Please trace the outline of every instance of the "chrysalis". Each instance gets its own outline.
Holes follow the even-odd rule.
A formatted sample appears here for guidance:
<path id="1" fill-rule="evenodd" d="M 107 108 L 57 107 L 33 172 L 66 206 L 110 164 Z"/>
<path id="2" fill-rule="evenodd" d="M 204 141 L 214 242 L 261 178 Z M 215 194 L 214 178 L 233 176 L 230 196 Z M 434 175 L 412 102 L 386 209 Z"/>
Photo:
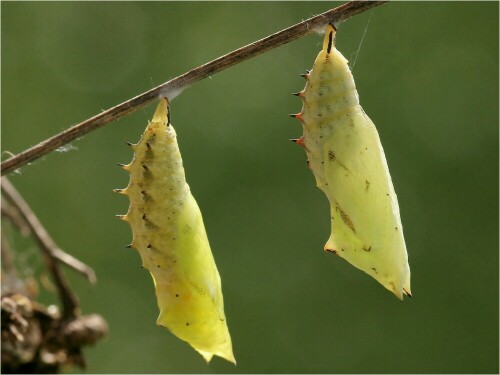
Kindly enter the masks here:
<path id="1" fill-rule="evenodd" d="M 383 149 L 375 126 L 361 107 L 353 78 L 346 59 L 334 46 L 335 27 L 328 24 L 322 49 L 316 59 L 311 71 L 304 75 L 307 80 L 304 90 L 296 94 L 303 99 L 303 107 L 300 113 L 292 116 L 303 122 L 303 136 L 295 141 L 305 149 L 308 159 L 308 164 L 315 177 L 317 186 L 324 192 L 330 202 L 332 233 L 324 249 L 340 256 L 356 267 L 367 273 L 402 300 L 404 294 L 411 297 L 409 265 L 397 199 L 392 183 Z"/>
<path id="2" fill-rule="evenodd" d="M 133 234 L 133 240 L 130 246 L 138 250 L 145 268 L 149 270 L 153 278 L 160 313 L 156 323 L 168 328 L 174 335 L 187 342 L 204 357 L 208 363 L 215 354 L 235 364 L 231 341 L 224 312 L 220 277 L 209 244 L 200 210 L 185 179 L 185 174 L 174 128 L 170 125 L 167 99 L 162 99 L 157 108 L 152 121 L 148 125 L 138 144 L 130 144 L 135 153 L 132 162 L 122 167 L 130 173 L 130 181 L 127 187 L 116 191 L 129 196 L 130 204 L 127 214 L 119 217 L 130 223 Z"/>

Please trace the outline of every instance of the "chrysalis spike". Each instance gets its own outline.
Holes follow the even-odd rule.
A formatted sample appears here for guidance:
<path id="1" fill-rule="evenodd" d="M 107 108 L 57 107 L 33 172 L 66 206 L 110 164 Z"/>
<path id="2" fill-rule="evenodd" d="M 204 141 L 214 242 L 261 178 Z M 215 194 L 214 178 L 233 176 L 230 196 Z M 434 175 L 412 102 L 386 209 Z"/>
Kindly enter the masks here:
<path id="1" fill-rule="evenodd" d="M 117 163 L 118 166 L 125 170 L 129 170 L 129 165 L 121 163 Z"/>
<path id="2" fill-rule="evenodd" d="M 127 193 L 126 189 L 113 189 L 113 192 L 120 194 L 127 195 Z"/>
<path id="3" fill-rule="evenodd" d="M 290 117 L 297 119 L 301 121 L 303 121 L 303 117 L 302 113 L 297 113 L 299 114 L 289 114 Z"/>
<path id="4" fill-rule="evenodd" d="M 306 74 L 300 74 L 300 76 L 306 79 L 309 79 L 309 73 L 304 73 Z"/>
<path id="5" fill-rule="evenodd" d="M 304 141 L 303 137 L 301 137 L 297 139 L 290 139 L 289 141 L 293 142 L 303 147 L 304 147 Z"/>
<path id="6" fill-rule="evenodd" d="M 126 248 L 132 248 L 133 247 L 132 244 L 129 244 L 124 247 Z"/>
<path id="7" fill-rule="evenodd" d="M 120 220 L 127 221 L 128 221 L 128 219 L 127 215 L 115 215 L 116 218 Z"/>
<path id="8" fill-rule="evenodd" d="M 126 144 L 127 145 L 133 148 L 134 148 L 135 144 L 134 144 L 130 142 L 125 142 Z"/>
<path id="9" fill-rule="evenodd" d="M 410 298 L 412 298 L 412 296 L 411 292 L 407 291 L 404 287 L 403 290 L 404 294 L 408 296 Z"/>

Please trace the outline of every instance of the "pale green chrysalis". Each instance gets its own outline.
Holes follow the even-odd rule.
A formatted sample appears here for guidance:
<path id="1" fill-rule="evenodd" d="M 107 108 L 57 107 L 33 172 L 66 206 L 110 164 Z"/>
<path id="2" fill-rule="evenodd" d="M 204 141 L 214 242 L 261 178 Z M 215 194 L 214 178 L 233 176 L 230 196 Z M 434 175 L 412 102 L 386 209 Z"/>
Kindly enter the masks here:
<path id="1" fill-rule="evenodd" d="M 130 145 L 134 151 L 134 158 L 130 164 L 122 167 L 130 173 L 130 182 L 126 188 L 117 191 L 128 196 L 131 202 L 127 214 L 120 217 L 131 224 L 133 235 L 131 246 L 139 252 L 144 268 L 148 269 L 153 278 L 160 313 L 156 323 L 169 329 L 174 335 L 187 342 L 209 362 L 214 354 L 236 364 L 233 354 L 231 340 L 224 311 L 220 277 L 209 244 L 201 212 L 185 178 L 185 174 L 174 128 L 170 123 L 168 101 L 162 98 L 152 120 L 148 125 L 139 143 Z"/>
<path id="2" fill-rule="evenodd" d="M 385 156 L 376 127 L 361 107 L 353 78 L 346 59 L 334 46 L 335 28 L 331 25 L 327 25 L 322 49 L 315 60 L 312 70 L 303 76 L 308 80 L 304 90 L 296 94 L 303 99 L 302 111 L 294 117 L 303 122 L 303 136 L 295 142 L 303 146 L 308 158 L 308 164 L 315 177 L 317 186 L 326 194 L 331 206 L 331 219 L 332 233 L 324 249 L 336 254 L 370 275 L 402 300 L 404 294 L 411 296 L 409 265 L 397 198 L 393 186 Z"/>

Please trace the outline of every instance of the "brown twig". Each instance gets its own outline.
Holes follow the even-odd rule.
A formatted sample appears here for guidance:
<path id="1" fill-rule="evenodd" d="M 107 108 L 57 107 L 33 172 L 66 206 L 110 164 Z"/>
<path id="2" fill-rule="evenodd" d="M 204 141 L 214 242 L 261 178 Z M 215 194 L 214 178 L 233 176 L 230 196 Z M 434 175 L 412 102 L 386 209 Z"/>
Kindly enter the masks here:
<path id="1" fill-rule="evenodd" d="M 62 251 L 52 239 L 39 220 L 21 196 L 7 178 L 3 177 L 1 180 L 1 190 L 4 195 L 19 211 L 38 243 L 43 252 L 48 267 L 54 278 L 62 305 L 63 309 L 63 317 L 69 319 L 75 318 L 78 314 L 79 305 L 76 297 L 69 287 L 59 267 L 60 261 L 76 269 L 82 270 L 82 264 L 85 269 L 85 273 L 90 280 L 95 279 L 95 274 L 89 267 Z"/>
<path id="2" fill-rule="evenodd" d="M 1 252 L 2 274 L 4 271 L 9 278 L 12 275 L 16 276 L 16 270 L 14 266 L 14 262 L 13 260 L 11 247 L 9 242 L 6 238 L 4 233 L 2 230 L 1 237 Z M 2 275 L 2 283 L 3 281 L 3 273 Z"/>
<path id="3" fill-rule="evenodd" d="M 352 16 L 382 4 L 387 1 L 350 1 L 338 7 L 306 20 L 227 54 L 189 71 L 171 80 L 88 119 L 8 159 L 1 164 L 1 175 L 6 174 L 90 132 L 122 117 L 138 110 L 154 100 L 164 96 L 171 100 L 184 89 L 205 78 L 251 58 L 304 36 L 329 23 L 338 24 Z"/>
<path id="4" fill-rule="evenodd" d="M 6 204 L 6 202 L 2 202 L 1 209 L 1 216 L 7 218 L 9 222 L 13 224 L 21 235 L 25 237 L 29 235 L 31 231 L 21 216 L 18 209 L 10 205 Z"/>

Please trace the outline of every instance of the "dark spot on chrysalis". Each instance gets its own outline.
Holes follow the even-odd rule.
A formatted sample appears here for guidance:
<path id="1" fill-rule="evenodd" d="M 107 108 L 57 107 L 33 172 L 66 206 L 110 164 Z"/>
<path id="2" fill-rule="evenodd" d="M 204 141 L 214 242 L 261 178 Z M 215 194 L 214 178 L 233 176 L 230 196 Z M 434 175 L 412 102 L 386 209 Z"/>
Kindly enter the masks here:
<path id="1" fill-rule="evenodd" d="M 335 157 L 336 158 L 334 153 L 331 149 L 330 151 L 329 149 L 328 156 L 329 161 L 333 161 L 331 162 L 335 161 Z"/>
<path id="2" fill-rule="evenodd" d="M 367 252 L 370 252 L 371 250 L 371 246 L 368 247 L 364 246 L 363 245 L 363 250 Z"/>
<path id="3" fill-rule="evenodd" d="M 354 232 L 352 233 L 356 233 L 356 232 L 355 228 L 349 216 L 337 205 L 336 204 L 336 209 L 339 213 L 343 222 Z"/>
<path id="4" fill-rule="evenodd" d="M 179 294 L 176 294 L 175 297 L 179 297 Z"/>
<path id="5" fill-rule="evenodd" d="M 171 125 L 171 116 L 170 107 L 168 104 L 167 109 L 167 126 Z"/>
<path id="6" fill-rule="evenodd" d="M 330 54 L 333 43 L 333 31 L 330 31 L 329 36 L 328 44 L 327 49 L 327 54 Z"/>
<path id="7" fill-rule="evenodd" d="M 154 153 L 151 144 L 148 142 L 146 142 L 146 151 L 144 157 L 146 159 L 153 159 L 154 157 Z"/>
<path id="8" fill-rule="evenodd" d="M 143 178 L 146 180 L 148 180 L 152 178 L 152 175 L 150 170 L 148 166 L 143 164 L 142 166 L 143 168 Z"/>
<path id="9" fill-rule="evenodd" d="M 186 326 L 189 326 L 191 324 L 188 322 L 186 322 Z"/>
<path id="10" fill-rule="evenodd" d="M 156 229 L 158 229 L 158 226 L 153 223 L 147 218 L 146 214 L 143 214 L 142 219 L 146 228 L 151 230 Z"/>
<path id="11" fill-rule="evenodd" d="M 153 245 L 149 244 L 148 243 L 147 248 L 152 248 L 152 246 Z"/>
<path id="12" fill-rule="evenodd" d="M 145 190 L 141 190 L 141 192 L 140 192 L 142 196 L 144 201 L 147 202 L 151 202 L 153 200 L 151 196 L 151 195 L 148 194 Z"/>
<path id="13" fill-rule="evenodd" d="M 371 183 L 367 180 L 365 180 L 365 191 L 368 191 L 370 184 Z"/>

